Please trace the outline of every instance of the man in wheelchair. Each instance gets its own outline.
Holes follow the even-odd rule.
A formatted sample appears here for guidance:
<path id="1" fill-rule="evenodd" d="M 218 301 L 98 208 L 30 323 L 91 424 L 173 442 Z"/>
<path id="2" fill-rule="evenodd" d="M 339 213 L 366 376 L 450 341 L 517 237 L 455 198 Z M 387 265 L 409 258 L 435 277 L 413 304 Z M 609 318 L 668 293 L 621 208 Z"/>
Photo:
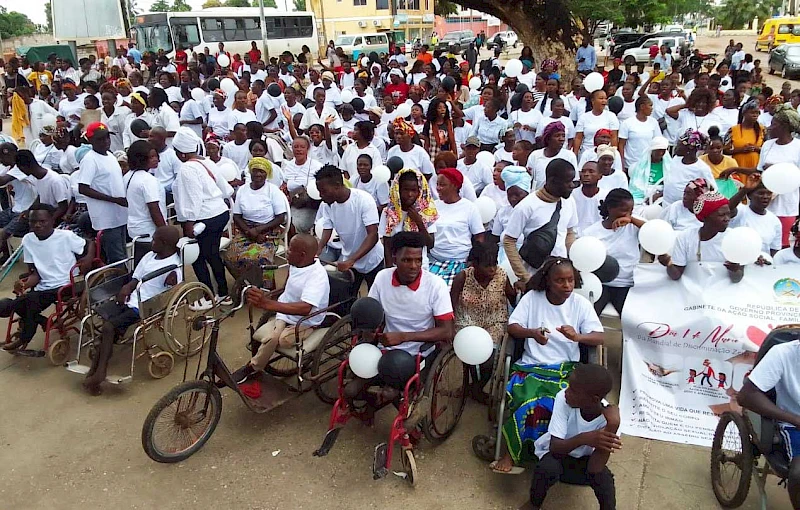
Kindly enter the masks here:
<path id="1" fill-rule="evenodd" d="M 368 296 L 375 299 L 383 306 L 385 326 L 377 338 L 382 348 L 387 350 L 400 349 L 414 356 L 420 353 L 427 358 L 436 350 L 436 344 L 451 343 L 454 335 L 454 315 L 447 285 L 441 278 L 422 269 L 424 238 L 419 232 L 400 232 L 393 237 L 392 252 L 395 267 L 382 270 L 378 274 Z M 354 406 L 354 401 L 364 401 L 372 411 L 381 402 L 394 401 L 401 393 L 396 387 L 385 387 L 380 375 L 371 379 L 354 378 L 345 387 L 344 393 L 349 405 Z M 431 407 L 424 402 L 427 397 L 422 396 L 416 403 L 405 423 L 407 429 L 416 425 L 425 415 L 425 410 Z M 367 390 L 373 386 L 382 386 L 377 400 Z"/>
<path id="2" fill-rule="evenodd" d="M 86 391 L 95 396 L 102 394 L 101 384 L 106 378 L 108 364 L 112 355 L 114 342 L 124 334 L 130 326 L 137 324 L 140 320 L 139 309 L 140 301 L 144 302 L 174 286 L 183 280 L 182 263 L 177 245 L 180 238 L 180 231 L 174 226 L 160 226 L 154 233 L 150 252 L 144 255 L 134 270 L 130 281 L 122 287 L 116 297 L 116 301 L 110 301 L 101 306 L 99 312 L 104 321 L 101 330 L 101 341 L 83 384 Z M 170 267 L 180 268 L 155 277 L 147 276 Z M 136 288 L 142 282 L 137 293 Z"/>
<path id="3" fill-rule="evenodd" d="M 261 342 L 261 346 L 249 362 L 232 374 L 233 381 L 240 384 L 257 376 L 267 365 L 278 347 L 290 347 L 295 345 L 295 327 L 302 318 L 328 306 L 330 286 L 327 270 L 315 259 L 318 246 L 315 238 L 307 234 L 296 234 L 290 242 L 285 256 L 290 266 L 288 278 L 283 292 L 276 301 L 270 293 L 257 288 L 250 288 L 246 295 L 247 302 L 256 307 L 277 313 L 276 318 L 258 329 L 253 338 Z M 299 341 L 305 340 L 323 321 L 326 315 L 320 314 L 306 320 L 298 331 Z"/>
<path id="4" fill-rule="evenodd" d="M 24 236 L 22 242 L 24 261 L 28 266 L 29 271 L 15 282 L 13 291 L 17 298 L 7 298 L 0 300 L 0 317 L 10 317 L 16 313 L 22 323 L 19 339 L 3 345 L 3 350 L 12 351 L 25 348 L 35 335 L 38 325 L 45 329 L 48 319 L 40 313 L 57 301 L 59 289 L 70 283 L 70 271 L 77 261 L 82 275 L 90 270 L 95 250 L 93 241 L 88 241 L 69 231 L 54 229 L 54 207 L 40 203 L 30 209 L 29 224 L 31 232 Z"/>
<path id="5" fill-rule="evenodd" d="M 773 346 L 758 363 L 746 379 L 737 399 L 740 405 L 760 415 L 780 422 L 781 433 L 784 439 L 790 464 L 787 487 L 794 510 L 800 509 L 800 371 L 800 339 Z M 776 396 L 776 403 L 766 393 L 774 389 Z"/>

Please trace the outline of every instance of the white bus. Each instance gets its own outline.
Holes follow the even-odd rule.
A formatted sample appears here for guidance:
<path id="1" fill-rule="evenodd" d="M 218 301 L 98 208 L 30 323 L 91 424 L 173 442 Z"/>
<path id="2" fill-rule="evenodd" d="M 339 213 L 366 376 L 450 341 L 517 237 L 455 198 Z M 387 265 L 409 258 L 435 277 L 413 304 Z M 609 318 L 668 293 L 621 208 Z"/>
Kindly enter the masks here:
<path id="1" fill-rule="evenodd" d="M 191 47 L 200 54 L 207 45 L 212 55 L 218 51 L 218 42 L 223 42 L 226 50 L 233 55 L 237 53 L 243 55 L 251 49 L 251 41 L 255 41 L 260 50 L 262 38 L 259 8 L 211 8 L 198 11 L 157 13 L 137 15 L 134 29 L 138 50 L 156 52 L 161 48 L 172 58 L 179 44 L 186 48 Z M 319 45 L 315 19 L 313 13 L 303 11 L 290 13 L 265 8 L 265 17 L 269 55 L 274 58 L 287 51 L 296 55 L 300 53 L 303 45 L 308 46 L 314 56 L 318 55 Z"/>

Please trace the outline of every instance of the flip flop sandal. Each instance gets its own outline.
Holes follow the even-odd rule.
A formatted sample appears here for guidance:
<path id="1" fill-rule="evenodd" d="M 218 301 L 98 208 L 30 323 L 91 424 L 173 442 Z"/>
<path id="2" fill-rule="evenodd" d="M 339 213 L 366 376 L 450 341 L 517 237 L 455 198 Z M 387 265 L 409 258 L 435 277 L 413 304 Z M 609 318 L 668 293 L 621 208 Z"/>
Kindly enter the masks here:
<path id="1" fill-rule="evenodd" d="M 508 471 L 504 471 L 496 469 L 496 467 L 499 461 L 493 461 L 489 466 L 494 473 L 506 475 L 518 475 L 524 473 L 525 468 L 518 466 L 514 466 Z"/>

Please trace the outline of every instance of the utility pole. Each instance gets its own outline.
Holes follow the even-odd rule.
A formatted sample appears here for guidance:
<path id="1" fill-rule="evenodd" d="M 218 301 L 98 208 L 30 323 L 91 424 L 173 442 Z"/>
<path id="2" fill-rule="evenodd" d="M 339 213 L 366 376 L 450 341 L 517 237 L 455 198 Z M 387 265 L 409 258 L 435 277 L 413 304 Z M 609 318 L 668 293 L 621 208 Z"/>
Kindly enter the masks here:
<path id="1" fill-rule="evenodd" d="M 267 31 L 265 19 L 264 8 L 264 0 L 259 0 L 259 12 L 261 29 L 262 39 L 262 53 L 263 59 L 268 65 L 269 61 L 269 55 L 267 37 Z"/>

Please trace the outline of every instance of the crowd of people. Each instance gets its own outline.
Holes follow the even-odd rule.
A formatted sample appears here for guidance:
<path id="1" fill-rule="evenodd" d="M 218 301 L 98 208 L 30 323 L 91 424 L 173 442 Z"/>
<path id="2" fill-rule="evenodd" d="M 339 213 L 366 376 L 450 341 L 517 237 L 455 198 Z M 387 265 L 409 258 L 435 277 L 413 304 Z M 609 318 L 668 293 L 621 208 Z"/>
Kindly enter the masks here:
<path id="1" fill-rule="evenodd" d="M 2 193 L 0 244 L 9 258 L 8 237 L 21 237 L 31 273 L 15 287 L 19 297 L 3 301 L 2 316 L 22 316 L 23 334 L 2 348 L 12 351 L 28 345 L 76 256 L 87 256 L 98 231 L 104 262 L 125 260 L 132 239 L 137 277 L 172 260 L 179 235 L 197 239 L 201 253 L 193 267 L 197 279 L 215 291 L 215 300 L 192 303 L 194 311 L 231 303 L 226 274 L 273 263 L 287 227 L 291 232 L 286 257 L 291 266 L 286 291 L 278 302 L 253 291 L 248 297 L 255 305 L 278 312 L 278 319 L 262 336 L 262 349 L 234 375 L 242 383 L 262 369 L 302 316 L 327 305 L 326 279 L 318 257 L 354 274 L 353 294 L 364 284 L 388 311 L 383 346 L 419 353 L 425 342 L 450 342 L 454 331 L 468 325 L 482 326 L 498 344 L 506 333 L 524 343 L 524 354 L 514 367 L 508 390 L 511 416 L 503 426 L 506 456 L 491 465 L 494 472 L 517 472 L 526 459 L 538 458 L 529 504 L 539 509 L 550 486 L 566 473 L 593 486 L 603 509 L 615 508 L 614 480 L 605 463 L 618 447 L 619 410 L 602 400 L 612 387 L 609 373 L 597 365 L 580 365 L 581 351 L 604 343 L 599 316 L 609 303 L 621 314 L 640 259 L 638 232 L 645 222 L 642 209 L 660 205 L 660 215 L 679 233 L 673 252 L 657 257 L 671 279 L 680 279 L 687 265 L 700 261 L 725 263 L 733 281 L 741 280 L 745 267 L 726 261 L 720 245 L 729 226 L 751 226 L 763 237 L 761 264 L 800 264 L 800 243 L 796 234 L 800 189 L 774 197 L 761 181 L 760 173 L 775 163 L 800 163 L 800 89 L 774 91 L 760 83 L 760 69 L 736 49 L 713 70 L 680 73 L 666 57 L 648 74 L 619 67 L 602 71 L 603 87 L 585 90 L 584 75 L 598 71 L 593 48 L 578 49 L 577 74 L 570 76 L 554 58 L 535 63 L 531 47 L 521 49 L 521 72 L 508 72 L 499 60 L 500 49 L 482 63 L 423 48 L 411 63 L 397 48 L 394 55 L 371 54 L 354 63 L 332 45 L 315 65 L 310 50 L 263 60 L 254 41 L 250 52 L 230 56 L 221 42 L 216 52 L 179 49 L 171 60 L 165 53 L 143 54 L 132 43 L 109 59 L 83 58 L 76 69 L 68 59 L 28 62 L 14 58 L 5 64 L 5 83 L 13 137 L 0 144 L 0 182 L 11 194 Z M 597 237 L 619 264 L 619 274 L 605 284 L 595 304 L 573 291 L 582 279 L 568 257 L 573 242 L 581 237 Z M 136 321 L 129 287 L 109 339 Z M 110 352 L 103 349 L 86 381 L 87 390 L 98 394 Z M 181 275 L 167 275 L 151 286 L 152 295 L 175 283 Z M 230 246 L 221 254 L 219 240 L 233 224 Z M 470 390 L 477 400 L 485 397 L 480 377 Z M 484 218 L 486 198 L 497 212 Z M 264 270 L 266 286 L 274 285 L 274 274 Z"/>

